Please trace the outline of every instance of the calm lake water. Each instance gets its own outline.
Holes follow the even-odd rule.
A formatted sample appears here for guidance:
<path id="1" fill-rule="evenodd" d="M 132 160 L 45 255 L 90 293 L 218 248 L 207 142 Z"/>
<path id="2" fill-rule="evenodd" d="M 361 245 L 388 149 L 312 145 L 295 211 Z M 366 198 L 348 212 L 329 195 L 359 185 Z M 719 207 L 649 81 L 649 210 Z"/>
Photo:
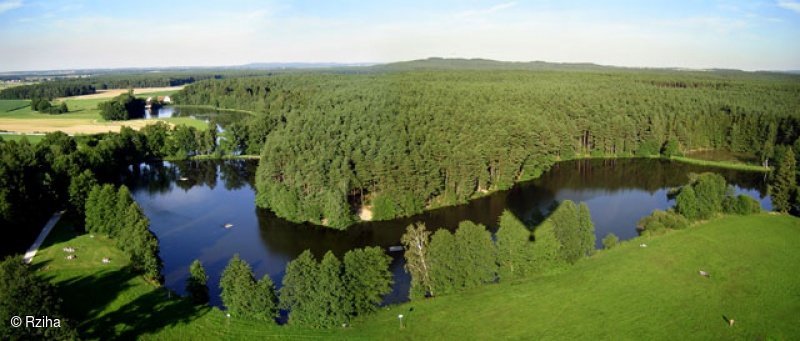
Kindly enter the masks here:
<path id="1" fill-rule="evenodd" d="M 203 263 L 209 276 L 212 304 L 220 305 L 218 282 L 222 271 L 232 255 L 237 253 L 251 264 L 258 279 L 266 273 L 280 286 L 286 263 L 308 248 L 319 258 L 329 249 L 341 257 L 347 250 L 367 246 L 387 247 L 397 245 L 407 225 L 424 221 L 429 229 L 442 228 L 455 229 L 460 221 L 469 220 L 486 225 L 494 231 L 499 216 L 506 208 L 525 221 L 534 222 L 543 219 L 555 202 L 568 199 L 578 202 L 586 202 L 592 212 L 599 248 L 602 237 L 612 232 L 623 240 L 637 236 L 636 222 L 655 209 L 665 209 L 675 204 L 667 198 L 667 189 L 685 184 L 690 173 L 713 171 L 721 174 L 734 186 L 736 193 L 744 193 L 758 199 L 764 209 L 771 210 L 771 203 L 766 193 L 764 174 L 702 167 L 653 159 L 624 159 L 620 160 L 580 160 L 559 163 L 537 180 L 517 185 L 511 190 L 494 193 L 464 205 L 433 210 L 416 216 L 389 221 L 361 223 L 342 231 L 305 224 L 295 224 L 277 217 L 269 211 L 255 207 L 254 177 L 258 162 L 253 160 L 169 162 L 142 164 L 127 181 L 137 201 L 151 221 L 151 230 L 159 237 L 166 287 L 183 294 L 190 263 L 197 258 Z M 390 252 L 395 282 L 393 291 L 386 299 L 386 303 L 402 302 L 407 299 L 409 279 L 403 270 L 402 252 Z M 224 224 L 233 224 L 233 228 L 225 229 Z"/>
<path id="2" fill-rule="evenodd" d="M 155 110 L 146 109 L 144 119 L 168 118 L 177 117 L 192 117 L 201 120 L 207 121 L 214 119 L 221 125 L 225 125 L 230 122 L 235 122 L 248 115 L 242 112 L 232 111 L 228 111 L 212 108 L 185 106 L 164 106 Z"/>

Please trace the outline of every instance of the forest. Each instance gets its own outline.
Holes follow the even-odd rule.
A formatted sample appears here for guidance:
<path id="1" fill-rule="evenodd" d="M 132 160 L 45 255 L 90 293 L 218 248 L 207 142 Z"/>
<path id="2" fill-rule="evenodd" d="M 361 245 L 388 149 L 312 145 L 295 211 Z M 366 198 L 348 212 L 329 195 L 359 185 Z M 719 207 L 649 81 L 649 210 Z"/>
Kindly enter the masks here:
<path id="1" fill-rule="evenodd" d="M 30 99 L 37 98 L 52 99 L 60 97 L 78 96 L 83 95 L 92 94 L 96 92 L 96 88 L 91 84 L 85 81 L 79 80 L 61 80 L 57 81 L 45 82 L 36 84 L 16 86 L 0 91 L 0 99 Z"/>
<path id="2" fill-rule="evenodd" d="M 776 150 L 795 143 L 800 133 L 800 78 L 777 74 L 713 72 L 622 71 L 605 69 L 560 71 L 540 70 L 440 70 L 373 72 L 358 74 L 328 73 L 296 73 L 257 77 L 200 81 L 173 96 L 178 103 L 251 111 L 257 114 L 245 124 L 259 125 L 258 132 L 264 136 L 262 145 L 238 145 L 250 151 L 262 150 L 257 177 L 257 204 L 291 221 L 307 221 L 341 229 L 360 220 L 359 213 L 368 210 L 374 219 L 386 219 L 418 213 L 426 209 L 457 204 L 486 193 L 511 187 L 516 182 L 535 178 L 559 160 L 590 156 L 626 156 L 675 155 L 687 150 L 718 149 L 756 154 L 764 165 L 773 163 Z"/>
<path id="3" fill-rule="evenodd" d="M 48 217 L 56 210 L 67 208 L 68 214 L 83 221 L 85 207 L 95 184 L 116 184 L 131 165 L 147 160 L 158 160 L 169 157 L 183 159 L 198 153 L 211 154 L 215 148 L 215 129 L 201 130 L 186 126 L 171 127 L 164 122 L 148 125 L 139 132 L 124 126 L 119 133 L 72 137 L 60 132 L 48 133 L 38 144 L 32 144 L 26 139 L 19 141 L 5 141 L 0 136 L 0 224 L 4 237 L 0 242 L 0 255 L 7 255 L 23 251 L 35 237 Z M 137 221 L 146 220 L 138 210 L 128 211 L 129 200 L 119 200 L 125 203 L 113 213 L 113 208 L 101 208 L 100 218 L 88 220 L 86 228 L 116 237 L 125 235 L 103 227 L 97 228 L 103 222 L 124 220 L 115 217 L 132 217 L 132 229 L 141 232 Z M 114 201 L 107 197 L 100 202 L 109 206 Z M 96 205 L 88 205 L 96 214 Z M 145 236 L 146 244 L 150 242 Z"/>

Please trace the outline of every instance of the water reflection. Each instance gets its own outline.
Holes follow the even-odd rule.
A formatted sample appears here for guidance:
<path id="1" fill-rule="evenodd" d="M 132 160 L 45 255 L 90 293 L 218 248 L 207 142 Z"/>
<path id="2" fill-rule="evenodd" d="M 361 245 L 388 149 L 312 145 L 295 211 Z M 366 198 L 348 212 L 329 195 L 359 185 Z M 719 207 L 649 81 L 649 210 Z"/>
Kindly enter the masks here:
<path id="1" fill-rule="evenodd" d="M 587 160 L 562 162 L 536 180 L 472 201 L 465 205 L 434 210 L 416 216 L 389 221 L 361 223 L 341 231 L 305 224 L 295 224 L 275 216 L 272 212 L 255 207 L 254 178 L 257 161 L 235 160 L 221 162 L 199 161 L 143 164 L 133 170 L 126 181 L 151 222 L 151 228 L 160 240 L 166 284 L 169 288 L 182 293 L 189 265 L 195 259 L 200 259 L 207 268 L 213 304 L 219 304 L 219 276 L 230 257 L 237 252 L 252 265 L 258 277 L 268 273 L 276 283 L 280 283 L 286 263 L 308 248 L 320 258 L 328 249 L 340 256 L 350 249 L 366 246 L 388 247 L 399 244 L 400 237 L 409 224 L 422 221 L 430 228 L 455 229 L 460 221 L 471 220 L 495 229 L 497 220 L 504 209 L 508 209 L 525 221 L 534 222 L 541 220 L 555 203 L 567 199 L 586 202 L 591 210 L 599 240 L 611 231 L 624 240 L 636 236 L 635 223 L 656 208 L 664 209 L 672 205 L 666 194 L 668 188 L 685 184 L 690 173 L 710 170 L 702 167 L 659 160 Z M 728 179 L 738 193 L 745 193 L 759 199 L 765 209 L 772 208 L 766 193 L 762 174 L 713 169 Z M 399 302 L 406 299 L 409 279 L 402 269 L 402 252 L 394 252 L 392 267 L 396 283 L 386 302 Z M 233 228 L 225 229 L 224 224 L 233 224 Z"/>
<path id="2" fill-rule="evenodd" d="M 249 115 L 243 112 L 224 110 L 213 108 L 185 106 L 163 106 L 158 108 L 150 109 L 145 110 L 145 114 L 144 119 L 148 119 L 180 117 L 189 117 L 208 122 L 213 120 L 221 126 L 225 126 L 230 123 L 240 121 Z"/>

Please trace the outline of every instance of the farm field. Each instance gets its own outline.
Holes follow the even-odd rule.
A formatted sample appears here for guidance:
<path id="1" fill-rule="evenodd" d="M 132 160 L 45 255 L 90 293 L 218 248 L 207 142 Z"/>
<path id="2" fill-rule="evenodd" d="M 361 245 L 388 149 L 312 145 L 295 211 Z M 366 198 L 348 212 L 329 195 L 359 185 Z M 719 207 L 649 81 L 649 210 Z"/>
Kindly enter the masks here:
<path id="1" fill-rule="evenodd" d="M 139 129 L 158 120 L 151 120 L 106 121 L 102 119 L 97 108 L 98 104 L 108 99 L 104 98 L 89 98 L 79 99 L 76 97 L 58 100 L 66 102 L 70 111 L 66 114 L 56 115 L 45 114 L 34 111 L 28 106 L 29 100 L 0 100 L 0 131 L 22 134 L 28 134 L 45 133 L 55 131 L 62 131 L 70 135 L 81 134 L 92 134 L 119 131 L 122 126 L 126 126 Z M 206 126 L 205 122 L 187 117 L 177 117 L 160 119 L 171 124 L 183 124 L 200 128 Z M 151 88 L 157 93 L 168 94 L 171 90 L 165 92 L 159 88 Z"/>
<path id="2" fill-rule="evenodd" d="M 154 95 L 159 96 L 164 95 L 168 95 L 183 89 L 184 86 L 175 86 L 173 87 L 164 87 L 142 88 L 134 88 L 134 95 L 138 96 L 147 95 Z M 72 100 L 106 99 L 112 98 L 128 91 L 128 89 L 111 89 L 107 90 L 97 90 L 97 93 L 89 95 L 76 96 L 67 98 L 65 99 Z"/>

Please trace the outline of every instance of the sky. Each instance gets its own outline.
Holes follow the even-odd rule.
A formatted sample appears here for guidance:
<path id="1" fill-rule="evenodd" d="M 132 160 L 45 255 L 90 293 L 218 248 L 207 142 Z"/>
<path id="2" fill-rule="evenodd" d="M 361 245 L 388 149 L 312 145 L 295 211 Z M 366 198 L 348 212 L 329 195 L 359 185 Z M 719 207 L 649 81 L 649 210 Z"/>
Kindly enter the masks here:
<path id="1" fill-rule="evenodd" d="M 482 58 L 511 61 L 588 62 L 606 65 L 641 67 L 729 68 L 748 70 L 800 70 L 800 0 L 777 0 L 567 1 L 534 0 L 530 1 L 433 1 L 429 0 L 381 1 L 200 1 L 120 1 L 0 0 L 0 71 L 135 67 L 208 66 L 238 65 L 256 62 L 311 62 L 378 63 L 438 57 L 453 58 Z"/>

